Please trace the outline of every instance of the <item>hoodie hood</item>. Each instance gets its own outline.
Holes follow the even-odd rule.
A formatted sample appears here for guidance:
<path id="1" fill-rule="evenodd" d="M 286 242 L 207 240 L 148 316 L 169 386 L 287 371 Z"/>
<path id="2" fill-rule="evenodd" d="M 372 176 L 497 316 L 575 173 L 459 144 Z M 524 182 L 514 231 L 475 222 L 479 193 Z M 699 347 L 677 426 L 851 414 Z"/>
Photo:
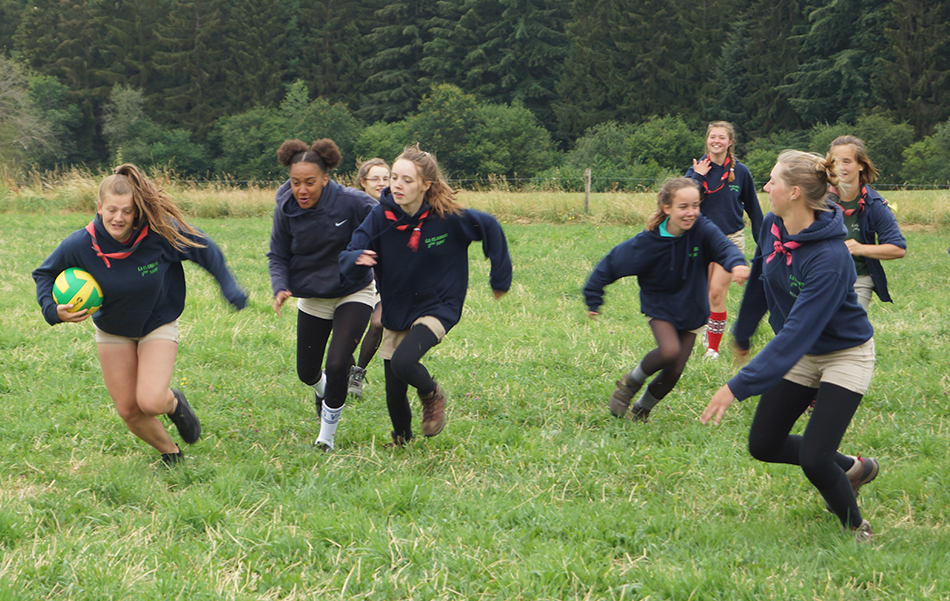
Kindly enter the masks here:
<path id="1" fill-rule="evenodd" d="M 815 222 L 795 235 L 790 235 L 785 232 L 784 224 L 778 217 L 776 221 L 782 229 L 782 241 L 794 241 L 801 245 L 822 240 L 845 239 L 847 235 L 847 229 L 844 222 L 842 209 L 835 203 L 827 203 L 828 211 L 820 211 Z"/>

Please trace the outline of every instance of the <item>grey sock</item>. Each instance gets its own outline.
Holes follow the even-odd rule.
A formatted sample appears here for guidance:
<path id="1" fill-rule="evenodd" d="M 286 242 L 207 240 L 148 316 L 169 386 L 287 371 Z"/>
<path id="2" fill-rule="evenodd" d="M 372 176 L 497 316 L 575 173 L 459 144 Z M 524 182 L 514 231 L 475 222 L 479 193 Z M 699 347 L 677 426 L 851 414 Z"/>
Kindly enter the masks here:
<path id="1" fill-rule="evenodd" d="M 638 364 L 629 374 L 632 379 L 642 385 L 650 375 L 643 371 L 641 364 Z"/>
<path id="2" fill-rule="evenodd" d="M 636 407 L 647 410 L 651 410 L 659 403 L 661 399 L 655 398 L 650 392 L 648 388 L 646 388 L 641 396 L 635 404 Z"/>

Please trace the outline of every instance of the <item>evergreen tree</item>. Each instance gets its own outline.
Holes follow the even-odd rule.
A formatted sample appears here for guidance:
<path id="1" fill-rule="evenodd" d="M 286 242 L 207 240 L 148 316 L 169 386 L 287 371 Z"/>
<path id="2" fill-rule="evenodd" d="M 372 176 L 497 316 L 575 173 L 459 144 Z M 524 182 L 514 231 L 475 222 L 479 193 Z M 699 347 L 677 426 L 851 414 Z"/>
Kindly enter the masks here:
<path id="1" fill-rule="evenodd" d="M 872 82 L 879 70 L 875 63 L 884 51 L 881 15 L 887 0 L 833 0 L 832 2 L 813 11 L 809 17 L 811 25 L 807 33 L 801 36 L 802 52 L 802 63 L 799 70 L 789 75 L 791 83 L 785 88 L 791 105 L 806 123 L 824 122 L 833 123 L 842 120 L 853 122 L 859 114 L 873 106 Z"/>
<path id="2" fill-rule="evenodd" d="M 801 129 L 803 122 L 789 102 L 788 90 L 784 86 L 787 75 L 798 71 L 800 36 L 806 26 L 800 3 L 796 0 L 777 0 L 773 2 L 751 3 L 745 15 L 749 23 L 744 66 L 748 75 L 749 91 L 743 104 L 749 112 L 749 120 L 745 129 L 757 136 L 766 135 L 774 131 L 787 131 Z"/>
<path id="3" fill-rule="evenodd" d="M 370 72 L 363 64 L 368 57 L 366 37 L 377 23 L 376 10 L 382 6 L 381 0 L 320 0 L 309 2 L 303 2 L 296 14 L 298 26 L 296 30 L 299 62 L 295 73 L 296 77 L 307 82 L 311 94 L 333 102 L 346 102 L 356 107 Z"/>
<path id="4" fill-rule="evenodd" d="M 24 9 L 27 3 L 26 0 L 0 0 L 0 54 L 9 54 L 14 46 L 14 34 L 16 33 Z"/>
<path id="5" fill-rule="evenodd" d="M 879 59 L 882 74 L 875 82 L 874 90 L 879 102 L 895 119 L 909 122 L 920 136 L 930 133 L 936 124 L 946 120 L 950 113 L 950 0 L 891 0 L 888 8 L 891 17 L 884 26 L 885 35 L 889 45 L 889 57 Z"/>
<path id="6" fill-rule="evenodd" d="M 215 120 L 226 112 L 226 85 L 227 39 L 220 3 L 214 0 L 174 0 L 166 20 L 160 24 L 156 33 L 160 50 L 154 55 L 155 67 L 165 79 L 166 89 L 152 94 L 148 100 L 156 107 L 157 122 L 164 126 L 180 126 L 204 138 Z"/>
<path id="7" fill-rule="evenodd" d="M 277 106 L 284 93 L 282 83 L 286 66 L 286 46 L 287 32 L 284 27 L 287 20 L 283 3 L 277 4 L 263 0 L 232 0 L 228 7 L 225 18 L 226 39 L 225 88 L 226 98 L 225 109 L 228 114 L 236 114 L 258 106 Z"/>
<path id="8" fill-rule="evenodd" d="M 375 12 L 376 20 L 381 23 L 367 38 L 370 45 L 379 48 L 373 56 L 365 61 L 362 66 L 373 73 L 366 80 L 367 97 L 358 114 L 366 121 L 384 120 L 389 121 L 399 120 L 414 112 L 426 89 L 422 79 L 426 74 L 420 66 L 425 43 L 431 39 L 428 29 L 431 20 L 436 16 L 436 0 L 398 0 Z"/>
<path id="9" fill-rule="evenodd" d="M 748 23 L 744 18 L 731 23 L 725 42 L 722 44 L 721 57 L 716 63 L 713 77 L 715 84 L 712 99 L 707 108 L 706 120 L 726 120 L 737 126 L 747 123 L 750 111 L 745 107 L 744 100 L 749 91 L 748 76 L 745 66 L 746 56 L 746 34 Z"/>

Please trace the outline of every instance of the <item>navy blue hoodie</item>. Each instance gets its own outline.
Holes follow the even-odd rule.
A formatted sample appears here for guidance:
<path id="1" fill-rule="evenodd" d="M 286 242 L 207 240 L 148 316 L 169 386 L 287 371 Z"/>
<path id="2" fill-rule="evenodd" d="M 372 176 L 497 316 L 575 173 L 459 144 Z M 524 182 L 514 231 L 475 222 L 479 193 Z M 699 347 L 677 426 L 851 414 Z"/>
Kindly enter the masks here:
<path id="1" fill-rule="evenodd" d="M 267 253 L 273 294 L 286 289 L 296 298 L 341 298 L 364 288 L 373 280 L 372 272 L 352 281 L 341 278 L 338 260 L 340 253 L 345 250 L 354 232 L 377 203 L 374 199 L 361 191 L 342 186 L 330 179 L 315 206 L 305 209 L 296 202 L 288 179 L 277 191 L 269 253 Z"/>
<path id="2" fill-rule="evenodd" d="M 700 183 L 701 190 L 704 182 L 712 193 L 704 193 L 700 211 L 727 235 L 744 229 L 743 210 L 749 215 L 753 238 L 757 242 L 762 223 L 763 215 L 756 192 L 756 188 L 750 172 L 744 164 L 736 162 L 733 182 L 722 180 L 722 175 L 728 172 L 726 168 L 711 161 L 709 171 L 705 177 L 695 172 L 691 166 L 684 175 Z"/>
<path id="3" fill-rule="evenodd" d="M 224 297 L 238 309 L 245 307 L 247 296 L 238 286 L 226 265 L 224 256 L 216 245 L 203 233 L 198 239 L 207 246 L 178 251 L 166 240 L 151 229 L 127 258 L 108 258 L 109 266 L 92 248 L 92 238 L 86 229 L 79 229 L 65 239 L 32 275 L 36 283 L 37 298 L 46 321 L 52 325 L 60 323 L 52 293 L 55 278 L 67 267 L 78 267 L 90 273 L 102 289 L 104 301 L 102 307 L 91 316 L 98 327 L 109 334 L 127 337 L 141 337 L 161 326 L 176 320 L 183 312 L 187 288 L 181 261 L 192 260 L 210 273 L 218 282 Z M 97 242 L 103 254 L 128 252 L 141 229 L 136 231 L 126 244 L 118 242 L 104 229 L 101 218 L 98 214 L 94 221 Z"/>
<path id="4" fill-rule="evenodd" d="M 636 236 L 615 247 L 597 266 L 591 274 L 583 291 L 589 311 L 598 311 L 603 302 L 604 287 L 621 278 L 636 275 L 640 286 L 641 312 L 650 317 L 670 322 L 679 330 L 694 330 L 705 324 L 709 315 L 708 288 L 708 265 L 712 262 L 718 263 L 731 272 L 736 265 L 746 265 L 743 255 L 710 220 L 700 215 L 692 227 L 679 236 L 661 236 L 659 229 L 643 231 Z"/>
<path id="5" fill-rule="evenodd" d="M 459 322 L 468 286 L 469 259 L 468 248 L 473 241 L 481 241 L 484 254 L 491 262 L 489 283 L 493 290 L 508 291 L 512 280 L 512 265 L 504 232 L 495 217 L 469 208 L 440 218 L 433 210 L 422 222 L 417 250 L 413 251 L 409 246 L 411 236 L 420 216 L 430 207 L 424 203 L 415 216 L 410 217 L 396 204 L 387 188 L 380 197 L 380 202 L 356 231 L 347 249 L 339 258 L 340 269 L 347 279 L 358 280 L 368 277 L 375 271 L 382 304 L 382 323 L 385 328 L 396 331 L 408 330 L 416 319 L 423 316 L 433 316 L 439 319 L 447 332 Z M 356 261 L 365 248 L 377 253 L 375 268 L 356 265 Z M 387 210 L 397 221 L 386 218 Z M 403 230 L 397 229 L 401 225 L 409 225 Z"/>
<path id="6" fill-rule="evenodd" d="M 875 189 L 865 185 L 867 192 L 864 209 L 860 211 L 858 222 L 859 234 L 859 243 L 864 244 L 891 244 L 906 250 L 906 241 L 900 230 L 896 219 L 884 198 Z M 886 275 L 880 260 L 864 257 L 865 264 L 872 279 L 875 292 L 882 302 L 893 302 L 888 292 Z M 840 200 L 836 192 L 829 192 L 828 199 L 837 204 Z"/>
<path id="7" fill-rule="evenodd" d="M 727 385 L 738 400 L 762 393 L 776 383 L 806 354 L 821 355 L 861 345 L 873 336 L 873 329 L 864 310 L 858 302 L 853 286 L 857 276 L 853 260 L 843 241 L 847 233 L 841 208 L 831 202 L 829 211 L 819 212 L 817 221 L 794 236 L 788 235 L 782 220 L 771 213 L 766 215 L 751 273 L 733 332 L 737 343 L 742 348 L 748 348 L 750 339 L 766 309 L 775 336 Z M 802 245 L 785 253 L 776 250 L 776 246 L 791 242 Z"/>

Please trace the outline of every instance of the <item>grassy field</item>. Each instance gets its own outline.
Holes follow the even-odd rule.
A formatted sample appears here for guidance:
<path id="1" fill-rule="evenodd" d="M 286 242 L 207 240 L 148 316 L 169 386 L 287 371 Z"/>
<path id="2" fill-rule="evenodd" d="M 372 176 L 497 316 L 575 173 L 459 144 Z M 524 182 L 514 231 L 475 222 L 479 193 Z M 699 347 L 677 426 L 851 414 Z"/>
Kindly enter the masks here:
<path id="1" fill-rule="evenodd" d="M 450 394 L 448 427 L 440 436 L 396 450 L 385 447 L 390 428 L 384 402 L 381 361 L 371 363 L 365 398 L 347 405 L 332 455 L 310 451 L 318 426 L 309 392 L 294 376 L 294 312 L 272 313 L 265 255 L 270 228 L 267 196 L 257 217 L 194 220 L 223 247 L 234 271 L 253 296 L 246 311 L 231 312 L 208 275 L 188 265 L 189 294 L 174 382 L 187 392 L 205 427 L 203 440 L 185 450 L 189 461 L 173 471 L 159 468 L 157 454 L 125 430 L 103 386 L 90 325 L 47 327 L 37 307 L 30 273 L 67 234 L 88 222 L 91 213 L 59 212 L 57 204 L 17 206 L 8 192 L 0 222 L 4 259 L 0 267 L 0 450 L 0 599 L 419 599 L 950 599 L 950 484 L 949 325 L 945 292 L 950 274 L 946 222 L 947 194 L 895 199 L 901 219 L 911 213 L 908 257 L 887 266 L 895 304 L 871 303 L 878 355 L 875 379 L 843 443 L 842 451 L 879 458 L 883 473 L 861 492 L 862 509 L 875 528 L 875 544 L 864 547 L 847 538 L 798 468 L 754 462 L 744 446 L 756 400 L 734 406 L 721 427 L 702 426 L 697 418 L 714 390 L 736 372 L 728 352 L 717 362 L 704 362 L 698 348 L 677 388 L 655 410 L 648 425 L 611 419 L 605 407 L 615 379 L 653 345 L 631 279 L 611 286 L 599 322 L 588 321 L 579 290 L 597 259 L 641 228 L 620 223 L 649 210 L 649 196 L 598 195 L 591 216 L 578 209 L 578 195 L 531 196 L 519 203 L 501 192 L 464 195 L 467 203 L 495 211 L 504 220 L 516 271 L 512 293 L 495 302 L 487 285 L 487 264 L 472 246 L 472 285 L 462 321 L 424 361 Z M 730 311 L 737 307 L 741 291 L 732 289 Z M 769 336 L 761 331 L 754 343 L 759 349 Z"/>

